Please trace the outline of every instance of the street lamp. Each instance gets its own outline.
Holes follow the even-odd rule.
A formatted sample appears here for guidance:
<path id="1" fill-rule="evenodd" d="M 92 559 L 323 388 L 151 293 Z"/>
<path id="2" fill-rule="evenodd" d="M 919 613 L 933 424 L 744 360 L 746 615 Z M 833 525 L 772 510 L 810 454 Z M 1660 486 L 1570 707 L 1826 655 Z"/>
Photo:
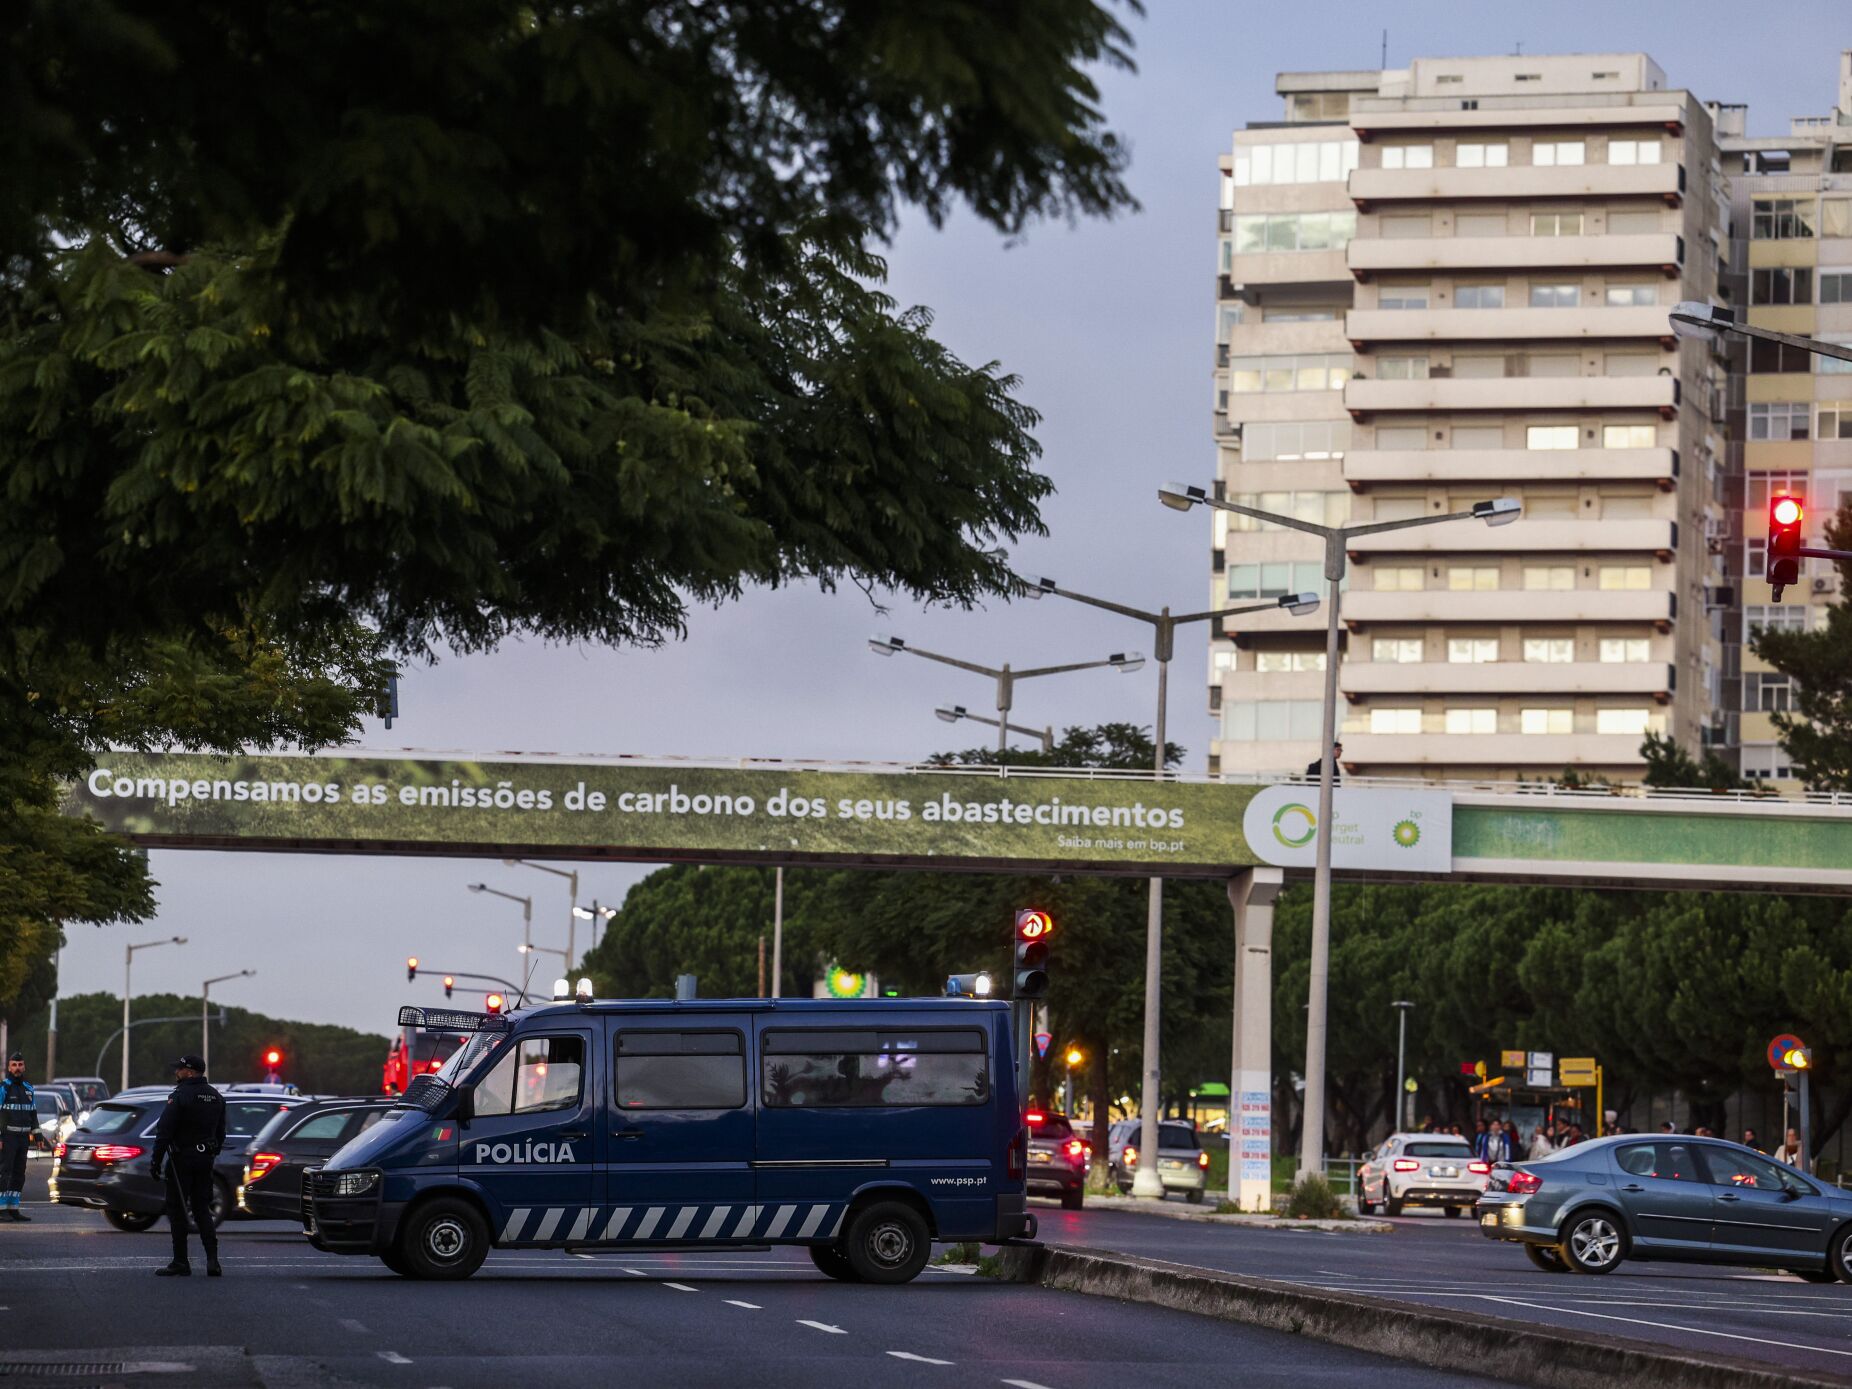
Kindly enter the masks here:
<path id="1" fill-rule="evenodd" d="M 602 906 L 595 898 L 589 909 L 575 904 L 571 912 L 574 918 L 592 921 L 592 933 L 591 950 L 595 951 L 598 945 L 598 928 L 600 924 L 607 924 L 616 914 L 617 908 L 608 906 Z"/>
<path id="2" fill-rule="evenodd" d="M 1309 615 L 1320 606 L 1316 593 L 1288 594 L 1269 602 L 1176 615 L 1167 606 L 1154 613 L 1063 588 L 1050 578 L 1021 579 L 1021 595 L 1036 600 L 1049 593 L 1149 624 L 1153 630 L 1153 648 L 1159 672 L 1155 734 L 1154 769 L 1161 779 L 1166 770 L 1168 664 L 1173 657 L 1176 630 L 1179 625 L 1259 611 L 1285 609 L 1296 615 Z M 1149 880 L 1145 974 L 1144 1053 L 1140 1119 L 1140 1152 L 1155 1153 L 1158 1149 L 1158 1110 L 1161 1105 L 1160 1040 L 1163 877 L 1154 875 Z M 1165 1191 L 1155 1162 L 1142 1163 L 1134 1174 L 1133 1195 L 1161 1199 Z"/>
<path id="3" fill-rule="evenodd" d="M 558 955 L 565 959 L 568 951 L 554 947 L 548 947 L 527 943 L 517 946 L 517 952 L 526 955 L 537 953 L 549 953 Z"/>
<path id="4" fill-rule="evenodd" d="M 1068 672 L 1110 667 L 1122 673 L 1131 673 L 1143 667 L 1144 657 L 1139 653 L 1115 653 L 1102 660 L 1016 670 L 1007 664 L 994 668 L 928 651 L 908 644 L 902 638 L 878 635 L 869 640 L 869 648 L 878 655 L 889 656 L 903 652 L 991 678 L 996 682 L 996 695 L 999 723 L 998 752 L 1007 751 L 1008 715 L 1013 703 L 1013 685 L 1019 680 Z"/>
<path id="5" fill-rule="evenodd" d="M 1404 1094 L 1406 1025 L 1408 1010 L 1415 1006 L 1411 1000 L 1393 1000 L 1390 1006 L 1398 1011 L 1398 1054 L 1395 1099 L 1395 1118 L 1391 1131 L 1405 1131 L 1406 1105 Z"/>
<path id="6" fill-rule="evenodd" d="M 1340 527 L 1330 527 L 1216 498 L 1203 488 L 1170 482 L 1159 488 L 1159 501 L 1173 509 L 1186 512 L 1198 503 L 1319 536 L 1324 542 L 1324 573 L 1328 586 L 1326 662 L 1322 715 L 1313 910 L 1300 1177 L 1323 1172 L 1328 974 L 1329 970 L 1332 814 L 1341 586 L 1346 570 L 1348 542 L 1351 538 L 1461 519 L 1478 519 L 1492 526 L 1505 525 L 1521 516 L 1521 501 L 1507 497 L 1478 502 L 1467 511 Z"/>
<path id="7" fill-rule="evenodd" d="M 1798 348 L 1813 354 L 1852 362 L 1852 346 L 1839 344 L 1754 326 L 1737 320 L 1733 310 L 1699 301 L 1684 301 L 1675 305 L 1668 314 L 1674 336 L 1701 341 L 1713 341 L 1723 334 L 1762 339 Z"/>
<path id="8" fill-rule="evenodd" d="M 202 1007 L 201 1018 L 202 1036 L 201 1059 L 207 1063 L 206 1074 L 210 1076 L 210 1046 L 208 1012 L 210 987 L 214 984 L 240 978 L 252 977 L 257 972 L 253 969 L 245 969 L 240 971 L 206 980 L 202 985 Z"/>
<path id="9" fill-rule="evenodd" d="M 188 939 L 177 935 L 166 939 L 128 945 L 125 950 L 125 980 L 123 1000 L 123 1049 L 121 1090 L 129 1089 L 130 1018 L 132 993 L 131 980 L 133 958 L 136 951 L 172 944 L 184 945 Z"/>
<path id="10" fill-rule="evenodd" d="M 514 858 L 503 858 L 505 866 L 523 866 L 569 880 L 571 900 L 571 910 L 569 916 L 569 934 L 567 952 L 567 968 L 570 973 L 575 947 L 576 920 L 581 916 L 577 900 L 579 883 L 577 871 L 560 870 L 541 864 Z"/>
<path id="11" fill-rule="evenodd" d="M 946 723 L 955 723 L 961 720 L 967 720 L 1040 739 L 1044 755 L 1052 755 L 1054 744 L 1052 725 L 1040 730 L 1025 726 L 1016 725 L 971 712 L 963 705 L 946 705 L 935 708 L 935 716 Z"/>

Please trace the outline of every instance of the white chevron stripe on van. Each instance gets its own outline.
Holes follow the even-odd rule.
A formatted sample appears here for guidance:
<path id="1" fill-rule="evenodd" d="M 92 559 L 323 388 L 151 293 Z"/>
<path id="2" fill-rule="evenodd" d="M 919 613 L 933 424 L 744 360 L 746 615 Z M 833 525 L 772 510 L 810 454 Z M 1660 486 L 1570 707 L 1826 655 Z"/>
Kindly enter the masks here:
<path id="1" fill-rule="evenodd" d="M 510 1213 L 501 1233 L 501 1241 L 505 1243 L 515 1239 L 519 1230 L 529 1213 L 529 1208 L 515 1208 Z"/>
<path id="2" fill-rule="evenodd" d="M 796 1233 L 796 1238 L 808 1238 L 812 1236 L 830 1209 L 829 1204 L 813 1205 L 802 1225 Z"/>
<path id="3" fill-rule="evenodd" d="M 695 1206 L 686 1206 L 681 1208 L 672 1225 L 664 1237 L 669 1240 L 678 1240 L 682 1239 L 697 1213 L 699 1208 Z"/>
<path id="4" fill-rule="evenodd" d="M 536 1242 L 547 1242 L 565 1215 L 565 1208 L 549 1208 L 546 1213 L 537 1230 L 530 1238 Z"/>
<path id="5" fill-rule="evenodd" d="M 704 1241 L 713 1239 L 718 1235 L 731 1208 L 723 1205 L 715 1208 L 699 1233 L 698 1239 Z"/>
<path id="6" fill-rule="evenodd" d="M 616 1241 L 620 1236 L 623 1228 L 633 1208 L 627 1207 L 618 1207 L 613 1209 L 609 1220 L 600 1239 L 604 1241 Z"/>
<path id="7" fill-rule="evenodd" d="M 583 1240 L 591 1223 L 597 1214 L 597 1208 L 589 1207 L 581 1210 L 574 1222 L 569 1233 L 566 1237 L 569 1242 L 577 1243 Z"/>
<path id="8" fill-rule="evenodd" d="M 640 1240 L 649 1239 L 667 1208 L 659 1207 L 652 1207 L 647 1209 L 644 1216 L 632 1238 Z"/>
<path id="9" fill-rule="evenodd" d="M 763 1208 L 756 1205 L 750 1205 L 745 1208 L 739 1221 L 732 1232 L 732 1238 L 737 1239 L 744 1238 L 750 1234 Z"/>
<path id="10" fill-rule="evenodd" d="M 834 1222 L 825 1234 L 825 1238 L 835 1238 L 839 1233 L 845 1220 L 848 1207 L 845 1205 L 838 1214 Z"/>
<path id="11" fill-rule="evenodd" d="M 776 1239 L 782 1234 L 786 1226 L 796 1210 L 795 1206 L 785 1205 L 779 1207 L 773 1220 L 764 1233 L 764 1237 L 768 1239 Z"/>

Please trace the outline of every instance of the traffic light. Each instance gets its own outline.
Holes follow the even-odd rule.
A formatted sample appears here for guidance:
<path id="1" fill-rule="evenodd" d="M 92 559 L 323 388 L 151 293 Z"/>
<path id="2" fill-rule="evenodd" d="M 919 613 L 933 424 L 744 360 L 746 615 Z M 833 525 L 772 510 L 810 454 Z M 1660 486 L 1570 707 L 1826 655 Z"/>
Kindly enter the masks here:
<path id="1" fill-rule="evenodd" d="M 1048 970 L 1049 942 L 1055 926 L 1047 913 L 1036 909 L 1026 909 L 1017 912 L 1015 920 L 1015 965 L 1013 997 L 1017 999 L 1040 999 L 1047 995 L 1049 984 Z"/>
<path id="2" fill-rule="evenodd" d="M 418 957 L 407 957 L 406 964 L 408 981 L 415 981 L 419 964 Z"/>
<path id="3" fill-rule="evenodd" d="M 282 1052 L 276 1048 L 269 1048 L 264 1055 L 264 1061 L 267 1068 L 274 1069 L 280 1066 L 282 1059 Z"/>
<path id="4" fill-rule="evenodd" d="M 1766 565 L 1766 573 L 1775 601 L 1780 601 L 1784 587 L 1799 582 L 1804 507 L 1800 499 L 1789 494 L 1770 497 Z"/>
<path id="5" fill-rule="evenodd" d="M 443 980 L 444 991 L 446 999 L 452 998 L 454 983 L 454 977 L 446 975 Z"/>

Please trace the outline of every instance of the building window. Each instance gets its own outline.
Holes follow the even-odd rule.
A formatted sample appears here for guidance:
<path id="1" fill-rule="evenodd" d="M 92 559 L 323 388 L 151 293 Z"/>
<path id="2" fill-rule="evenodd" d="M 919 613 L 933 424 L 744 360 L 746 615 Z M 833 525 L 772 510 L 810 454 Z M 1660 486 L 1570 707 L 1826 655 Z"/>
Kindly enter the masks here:
<path id="1" fill-rule="evenodd" d="M 1352 493 L 1344 491 L 1322 491 L 1239 493 L 1227 497 L 1233 503 L 1322 525 L 1341 526 L 1349 520 Z M 1225 527 L 1224 531 L 1249 532 L 1267 528 L 1270 523 L 1239 513 L 1216 510 L 1218 528 Z"/>
<path id="2" fill-rule="evenodd" d="M 1585 146 L 1583 141 L 1562 141 L 1556 142 L 1538 141 L 1533 144 L 1532 163 L 1536 166 L 1559 166 L 1582 165 L 1585 161 Z"/>
<path id="3" fill-rule="evenodd" d="M 1580 285 L 1573 283 L 1532 283 L 1529 289 L 1529 306 L 1534 307 L 1553 308 L 1576 307 L 1580 304 Z"/>
<path id="4" fill-rule="evenodd" d="M 1662 215 L 1655 211 L 1609 211 L 1607 220 L 1608 232 L 1614 235 L 1637 235 L 1657 233 L 1661 229 Z"/>
<path id="5" fill-rule="evenodd" d="M 1500 588 L 1498 566 L 1474 566 L 1466 567 L 1456 566 L 1449 568 L 1447 575 L 1449 591 L 1495 591 Z"/>
<path id="6" fill-rule="evenodd" d="M 1318 591 L 1322 580 L 1322 565 L 1316 562 L 1294 562 L 1279 561 L 1256 564 L 1236 564 L 1227 567 L 1228 596 L 1232 599 L 1275 598 L 1290 593 Z"/>
<path id="7" fill-rule="evenodd" d="M 1317 182 L 1342 182 L 1357 166 L 1358 140 L 1302 142 L 1237 147 L 1234 152 L 1234 186 Z"/>
<path id="8" fill-rule="evenodd" d="M 1387 310 L 1426 310 L 1429 306 L 1430 290 L 1425 286 L 1385 286 L 1379 291 L 1378 307 Z"/>
<path id="9" fill-rule="evenodd" d="M 1756 304 L 1808 304 L 1812 302 L 1812 270 L 1808 268 L 1771 267 L 1752 269 L 1751 274 L 1751 303 Z"/>
<path id="10" fill-rule="evenodd" d="M 1743 704 L 1745 711 L 1762 712 L 1792 712 L 1794 708 L 1794 691 L 1791 678 L 1785 674 L 1769 672 L 1744 672 Z"/>
<path id="11" fill-rule="evenodd" d="M 1819 273 L 1819 302 L 1823 304 L 1852 303 L 1852 268 L 1823 269 Z"/>
<path id="12" fill-rule="evenodd" d="M 1255 736 L 1257 740 L 1271 742 L 1316 740 L 1319 734 L 1321 719 L 1321 703 L 1316 700 L 1259 701 L 1255 705 Z"/>
<path id="13" fill-rule="evenodd" d="M 1522 586 L 1525 591 L 1572 591 L 1575 587 L 1575 568 L 1569 565 L 1551 566 L 1527 566 L 1523 569 Z"/>
<path id="14" fill-rule="evenodd" d="M 1506 167 L 1508 163 L 1508 145 L 1503 143 L 1462 143 L 1456 146 L 1455 165 L 1462 168 Z"/>
<path id="15" fill-rule="evenodd" d="M 1815 357 L 1804 348 L 1758 338 L 1750 340 L 1750 368 L 1751 373 L 1810 373 L 1816 370 L 1823 372 L 1831 370 L 1829 358 L 1819 358 L 1817 366 Z"/>
<path id="16" fill-rule="evenodd" d="M 1248 461 L 1285 461 L 1341 459 L 1348 446 L 1351 426 L 1348 421 L 1289 421 L 1285 422 L 1249 422 L 1243 427 L 1242 458 Z"/>
<path id="17" fill-rule="evenodd" d="M 1351 361 L 1349 354 L 1304 354 L 1295 356 L 1240 357 L 1231 359 L 1231 387 L 1237 393 L 1277 393 L 1341 389 L 1350 377 Z"/>
<path id="18" fill-rule="evenodd" d="M 1656 164 L 1661 162 L 1661 142 L 1657 140 L 1611 140 L 1608 144 L 1608 164 L 1616 165 Z"/>
<path id="19" fill-rule="evenodd" d="M 1470 707 L 1466 708 L 1449 708 L 1445 711 L 1444 722 L 1445 732 L 1450 735 L 1483 735 L 1497 733 L 1497 717 L 1495 708 Z"/>
<path id="20" fill-rule="evenodd" d="M 1788 470 L 1750 471 L 1746 474 L 1746 507 L 1749 512 L 1758 514 L 1764 511 L 1773 497 L 1790 496 L 1800 498 L 1805 504 L 1810 476 L 1808 472 Z"/>
<path id="21" fill-rule="evenodd" d="M 1814 237 L 1815 202 L 1814 198 L 1756 198 L 1752 205 L 1752 240 L 1809 239 Z"/>
<path id="22" fill-rule="evenodd" d="M 1598 572 L 1598 589 L 1605 591 L 1642 591 L 1652 589 L 1650 565 L 1603 565 Z"/>
<path id="23" fill-rule="evenodd" d="M 1447 642 L 1448 664 L 1467 664 L 1494 663 L 1499 660 L 1499 641 L 1495 638 L 1453 638 Z"/>
<path id="24" fill-rule="evenodd" d="M 1379 358 L 1377 375 L 1380 380 L 1426 380 L 1429 375 L 1429 363 L 1426 355 L 1418 356 L 1386 356 Z"/>
<path id="25" fill-rule="evenodd" d="M 1325 654 L 1321 651 L 1291 650 L 1272 650 L 1256 652 L 1255 670 L 1262 673 L 1288 673 L 1320 671 L 1325 670 Z"/>
<path id="26" fill-rule="evenodd" d="M 1852 237 L 1852 199 L 1840 198 L 1823 198 L 1821 206 L 1821 233 L 1823 237 L 1843 238 Z"/>
<path id="27" fill-rule="evenodd" d="M 1454 295 L 1455 307 L 1463 309 L 1503 309 L 1505 301 L 1505 286 L 1501 283 L 1463 284 L 1456 287 Z"/>
<path id="28" fill-rule="evenodd" d="M 1523 708 L 1520 713 L 1520 732 L 1526 735 L 1565 735 L 1573 732 L 1574 716 L 1570 708 Z"/>
<path id="29" fill-rule="evenodd" d="M 1423 643 L 1420 638 L 1375 638 L 1372 642 L 1371 652 L 1373 661 L 1387 663 L 1420 663 L 1424 660 Z"/>
<path id="30" fill-rule="evenodd" d="M 1532 235 L 1549 237 L 1568 236 L 1580 236 L 1583 231 L 1583 214 L 1579 212 L 1554 212 L 1550 213 L 1532 213 L 1530 221 Z"/>
<path id="31" fill-rule="evenodd" d="M 1325 212 L 1253 214 L 1237 215 L 1234 220 L 1234 250 L 1239 254 L 1342 249 L 1355 234 L 1355 211 Z"/>
<path id="32" fill-rule="evenodd" d="M 1803 632 L 1807 630 L 1808 608 L 1803 604 L 1768 604 L 1764 605 L 1746 605 L 1744 609 L 1744 643 L 1760 631 Z"/>
<path id="33" fill-rule="evenodd" d="M 1602 638 L 1599 643 L 1599 659 L 1601 663 L 1643 664 L 1649 660 L 1649 640 L 1645 638 Z"/>
<path id="34" fill-rule="evenodd" d="M 1526 638 L 1523 642 L 1523 660 L 1527 663 L 1539 663 L 1560 664 L 1573 663 L 1575 658 L 1573 639 L 1559 638 Z"/>
<path id="35" fill-rule="evenodd" d="M 1373 734 L 1385 734 L 1402 735 L 1419 734 L 1422 730 L 1422 711 L 1418 708 L 1372 708 L 1369 712 L 1369 732 Z"/>
<path id="36" fill-rule="evenodd" d="M 1390 145 L 1383 147 L 1381 168 L 1393 170 L 1407 169 L 1412 170 L 1433 168 L 1434 147 L 1430 144 L 1406 145 Z"/>
<path id="37" fill-rule="evenodd" d="M 1580 431 L 1576 425 L 1533 425 L 1526 428 L 1526 448 L 1532 450 L 1572 450 L 1579 447 Z"/>
<path id="38" fill-rule="evenodd" d="M 1262 316 L 1264 322 L 1275 323 L 1336 321 L 1337 309 L 1327 306 L 1279 306 L 1264 309 Z"/>
<path id="39" fill-rule="evenodd" d="M 1778 746 L 1770 744 L 1751 745 L 1746 743 L 1741 749 L 1741 772 L 1746 777 L 1759 780 L 1779 780 L 1794 779 L 1795 771 L 1791 762 Z"/>
<path id="40" fill-rule="evenodd" d="M 1375 566 L 1374 571 L 1374 590 L 1381 592 L 1399 592 L 1420 591 L 1425 588 L 1425 570 L 1419 566 Z"/>
<path id="41" fill-rule="evenodd" d="M 1618 307 L 1627 306 L 1650 306 L 1658 303 L 1657 286 L 1651 283 L 1610 285 L 1605 289 L 1605 301 L 1608 306 Z"/>
<path id="42" fill-rule="evenodd" d="M 1596 730 L 1597 734 L 1642 736 L 1648 731 L 1651 720 L 1650 711 L 1643 709 L 1610 709 L 1599 709 L 1596 714 Z"/>
<path id="43" fill-rule="evenodd" d="M 1608 449 L 1656 448 L 1658 441 L 1658 427 L 1648 424 L 1616 424 L 1603 426 L 1603 448 Z"/>
<path id="44" fill-rule="evenodd" d="M 1822 439 L 1852 439 L 1852 402 L 1841 401 L 1821 404 L 1818 408 L 1818 437 Z"/>
<path id="45" fill-rule="evenodd" d="M 1804 440 L 1810 437 L 1810 405 L 1802 402 L 1774 402 L 1770 403 L 1750 403 L 1747 407 L 1748 438 L 1752 441 Z"/>

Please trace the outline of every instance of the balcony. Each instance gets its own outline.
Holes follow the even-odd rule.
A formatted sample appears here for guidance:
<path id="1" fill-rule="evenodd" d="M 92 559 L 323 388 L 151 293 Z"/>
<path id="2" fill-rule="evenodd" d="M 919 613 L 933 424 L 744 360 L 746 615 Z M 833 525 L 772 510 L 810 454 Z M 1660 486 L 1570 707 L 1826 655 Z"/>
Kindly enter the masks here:
<path id="1" fill-rule="evenodd" d="M 1651 479 L 1670 489 L 1679 474 L 1678 452 L 1669 448 L 1632 449 L 1496 450 L 1454 449 L 1412 450 L 1352 449 L 1345 458 L 1344 478 L 1352 484 L 1419 481 L 1444 482 L 1494 480 L 1533 481 L 1586 481 Z"/>
<path id="2" fill-rule="evenodd" d="M 1639 751 L 1644 735 L 1595 734 L 1531 735 L 1504 733 L 1478 735 L 1433 733 L 1390 735 L 1345 732 L 1342 737 L 1346 770 L 1365 775 L 1385 766 L 1476 766 L 1501 769 L 1537 765 L 1553 772 L 1567 766 L 1639 767 L 1644 763 Z"/>
<path id="3" fill-rule="evenodd" d="M 1664 562 L 1671 562 L 1677 549 L 1677 522 L 1667 519 L 1589 520 L 1566 518 L 1525 519 L 1494 527 L 1470 519 L 1351 538 L 1347 546 L 1352 557 L 1379 554 L 1454 554 L 1463 555 L 1520 551 L 1565 553 L 1622 552 L 1651 552 Z"/>
<path id="4" fill-rule="evenodd" d="M 1354 276 L 1365 283 L 1374 272 L 1517 270 L 1552 270 L 1651 267 L 1675 277 L 1684 260 L 1683 238 L 1671 232 L 1649 234 L 1552 237 L 1517 235 L 1487 237 L 1357 238 L 1348 243 L 1348 264 Z"/>
<path id="5" fill-rule="evenodd" d="M 1684 166 L 1664 163 L 1653 165 L 1622 165 L 1592 164 L 1544 167 L 1398 169 L 1360 168 L 1349 174 L 1348 192 L 1361 211 L 1381 202 L 1657 196 L 1676 207 L 1685 189 Z"/>
<path id="6" fill-rule="evenodd" d="M 1540 663 L 1513 661 L 1482 663 L 1405 663 L 1352 661 L 1340 665 L 1340 687 L 1346 695 L 1464 694 L 1481 695 L 1596 695 L 1645 694 L 1668 700 L 1674 687 L 1673 667 L 1665 663 Z"/>
<path id="7" fill-rule="evenodd" d="M 1346 261 L 1344 248 L 1326 250 L 1263 252 L 1234 255 L 1229 281 L 1231 296 L 1251 303 L 1259 301 L 1259 291 L 1289 292 L 1351 282 L 1353 278 Z"/>
<path id="8" fill-rule="evenodd" d="M 1515 307 L 1500 309 L 1351 310 L 1345 317 L 1345 335 L 1357 346 L 1376 342 L 1406 342 L 1578 340 L 1645 338 L 1672 340 L 1666 308 L 1657 304 L 1644 306 L 1543 308 Z M 1668 358 L 1668 365 L 1676 365 L 1676 358 Z"/>
<path id="9" fill-rule="evenodd" d="M 1344 404 L 1356 418 L 1377 411 L 1440 411 L 1502 410 L 1507 411 L 1632 409 L 1655 408 L 1667 419 L 1675 417 L 1680 398 L 1678 377 L 1653 375 L 1632 377 L 1515 377 L 1480 379 L 1434 378 L 1406 381 L 1353 378 L 1344 389 Z"/>
<path id="10" fill-rule="evenodd" d="M 1670 590 L 1620 591 L 1585 589 L 1562 591 L 1531 591 L 1514 589 L 1489 591 L 1384 591 L 1354 590 L 1343 595 L 1341 616 L 1352 629 L 1384 624 L 1413 625 L 1528 622 L 1561 624 L 1591 622 L 1652 623 L 1666 631 L 1676 616 L 1676 594 Z"/>
<path id="11" fill-rule="evenodd" d="M 1654 126 L 1680 137 L 1686 112 L 1678 103 L 1613 104 L 1608 100 L 1582 107 L 1553 103 L 1545 107 L 1519 108 L 1496 106 L 1462 108 L 1460 103 L 1449 98 L 1443 106 L 1418 98 L 1392 110 L 1353 110 L 1350 123 L 1366 144 L 1382 133 L 1406 131 L 1517 131 L 1534 128 L 1565 129 L 1580 126 L 1607 128 Z M 1628 93 L 1628 99 L 1647 95 Z"/>

